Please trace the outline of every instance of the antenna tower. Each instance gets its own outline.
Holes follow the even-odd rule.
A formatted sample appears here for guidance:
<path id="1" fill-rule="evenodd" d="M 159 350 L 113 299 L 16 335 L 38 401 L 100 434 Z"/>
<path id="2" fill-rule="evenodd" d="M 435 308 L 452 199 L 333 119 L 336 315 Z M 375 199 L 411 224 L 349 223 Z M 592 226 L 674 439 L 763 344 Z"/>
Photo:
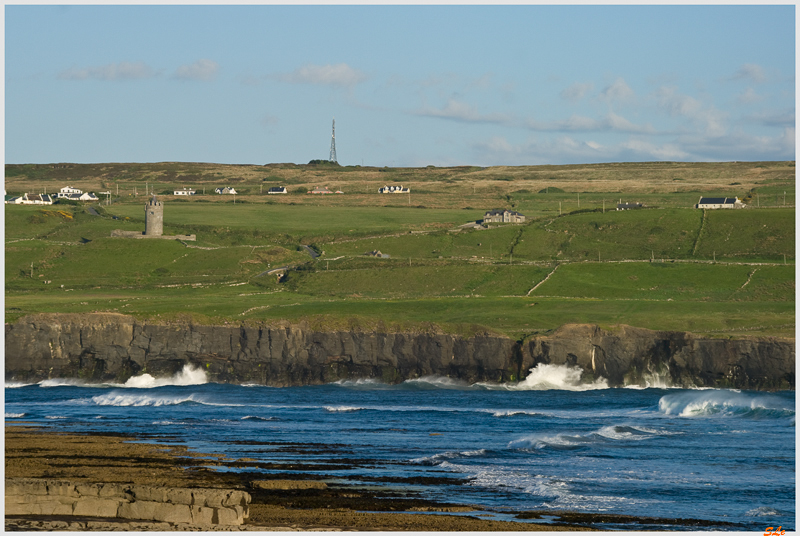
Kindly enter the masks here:
<path id="1" fill-rule="evenodd" d="M 332 124 L 332 135 L 330 151 L 329 161 L 333 163 L 337 163 L 337 158 L 335 144 L 335 117 Z"/>

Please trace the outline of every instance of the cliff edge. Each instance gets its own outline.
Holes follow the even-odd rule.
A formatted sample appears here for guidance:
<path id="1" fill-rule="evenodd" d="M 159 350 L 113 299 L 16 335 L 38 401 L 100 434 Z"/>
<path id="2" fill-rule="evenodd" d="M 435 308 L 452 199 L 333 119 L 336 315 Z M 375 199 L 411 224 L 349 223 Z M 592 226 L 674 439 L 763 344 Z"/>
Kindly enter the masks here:
<path id="1" fill-rule="evenodd" d="M 86 380 L 123 382 L 130 377 L 144 373 L 159 376 L 175 374 L 187 363 L 206 370 L 210 381 L 285 386 L 327 383 L 343 379 L 374 378 L 390 384 L 434 374 L 468 382 L 511 382 L 521 380 L 538 364 L 568 365 L 582 369 L 582 382 L 605 378 L 611 388 L 628 385 L 662 385 L 774 390 L 795 388 L 795 340 L 786 338 L 715 339 L 698 337 L 686 332 L 654 331 L 624 325 L 608 331 L 594 325 L 568 324 L 546 336 L 536 336 L 523 341 L 487 334 L 464 338 L 456 335 L 429 333 L 384 333 L 345 331 L 317 332 L 300 325 L 282 324 L 208 326 L 189 324 L 154 324 L 117 314 L 41 314 L 27 316 L 5 327 L 5 381 L 38 381 L 50 378 L 81 378 Z"/>

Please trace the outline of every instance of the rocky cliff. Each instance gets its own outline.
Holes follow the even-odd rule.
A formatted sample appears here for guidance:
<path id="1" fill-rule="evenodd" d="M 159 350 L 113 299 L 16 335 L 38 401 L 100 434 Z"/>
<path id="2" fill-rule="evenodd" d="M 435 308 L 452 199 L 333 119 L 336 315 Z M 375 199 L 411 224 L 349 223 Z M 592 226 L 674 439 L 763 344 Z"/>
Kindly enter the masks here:
<path id="1" fill-rule="evenodd" d="M 608 331 L 592 325 L 566 325 L 549 335 L 519 341 L 487 334 L 467 338 L 439 333 L 316 332 L 299 325 L 217 326 L 182 324 L 154 324 L 115 314 L 31 315 L 5 327 L 5 381 L 37 381 L 49 378 L 82 378 L 87 380 L 120 382 L 145 372 L 154 376 L 171 375 L 188 363 L 206 370 L 211 381 L 279 386 L 318 384 L 349 378 L 376 378 L 388 383 L 432 375 L 445 376 L 471 383 L 479 381 L 501 382 L 518 381 L 540 363 L 581 367 L 583 382 L 604 378 L 610 386 L 658 384 L 681 386 L 706 386 L 751 389 L 795 389 L 795 339 L 764 338 L 730 339 L 699 338 L 689 333 L 654 331 L 624 326 Z"/>

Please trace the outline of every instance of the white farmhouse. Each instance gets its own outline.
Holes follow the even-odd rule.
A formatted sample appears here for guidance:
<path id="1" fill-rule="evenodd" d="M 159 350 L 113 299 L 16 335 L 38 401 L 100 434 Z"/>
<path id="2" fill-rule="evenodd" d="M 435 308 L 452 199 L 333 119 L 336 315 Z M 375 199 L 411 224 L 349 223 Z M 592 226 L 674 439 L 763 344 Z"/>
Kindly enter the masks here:
<path id="1" fill-rule="evenodd" d="M 702 209 L 727 209 L 742 208 L 746 205 L 737 197 L 731 198 L 709 198 L 701 197 L 699 201 L 695 206 L 695 208 Z"/>
<path id="2" fill-rule="evenodd" d="M 57 195 L 58 198 L 64 198 L 74 194 L 83 194 L 82 190 L 70 186 L 66 186 L 61 188 L 59 193 Z"/>
<path id="3" fill-rule="evenodd" d="M 379 189 L 379 193 L 385 194 L 386 193 L 396 193 L 400 194 L 405 193 L 410 193 L 410 188 L 405 188 L 400 185 L 398 186 L 385 186 Z"/>
<path id="4" fill-rule="evenodd" d="M 195 195 L 196 191 L 193 189 L 182 188 L 181 190 L 176 190 L 174 191 L 174 195 Z"/>

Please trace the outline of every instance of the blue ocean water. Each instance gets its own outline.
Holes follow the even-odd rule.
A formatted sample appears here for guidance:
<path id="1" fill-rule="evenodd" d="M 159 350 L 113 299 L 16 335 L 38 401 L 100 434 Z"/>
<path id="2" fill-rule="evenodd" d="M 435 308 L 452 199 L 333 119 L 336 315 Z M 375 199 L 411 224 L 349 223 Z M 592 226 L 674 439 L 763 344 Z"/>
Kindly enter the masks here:
<path id="1" fill-rule="evenodd" d="M 446 378 L 423 378 L 392 386 L 365 380 L 340 382 L 328 385 L 284 388 L 206 383 L 204 372 L 187 368 L 172 378 L 134 377 L 125 384 L 88 384 L 70 380 L 48 380 L 32 385 L 5 383 L 5 422 L 25 421 L 64 431 L 136 434 L 146 440 L 184 444 L 199 451 L 269 462 L 295 462 L 299 473 L 315 473 L 310 464 L 326 464 L 318 473 L 352 482 L 381 483 L 388 477 L 446 476 L 466 479 L 466 483 L 407 484 L 408 490 L 430 499 L 481 506 L 489 510 L 524 511 L 544 509 L 666 518 L 693 518 L 720 523 L 703 529 L 764 531 L 769 526 L 795 530 L 795 393 L 707 389 L 641 388 L 608 388 L 603 381 L 581 386 L 576 369 L 544 365 L 533 370 L 526 380 L 515 385 L 462 384 Z M 662 529 L 687 528 L 665 524 Z"/>

